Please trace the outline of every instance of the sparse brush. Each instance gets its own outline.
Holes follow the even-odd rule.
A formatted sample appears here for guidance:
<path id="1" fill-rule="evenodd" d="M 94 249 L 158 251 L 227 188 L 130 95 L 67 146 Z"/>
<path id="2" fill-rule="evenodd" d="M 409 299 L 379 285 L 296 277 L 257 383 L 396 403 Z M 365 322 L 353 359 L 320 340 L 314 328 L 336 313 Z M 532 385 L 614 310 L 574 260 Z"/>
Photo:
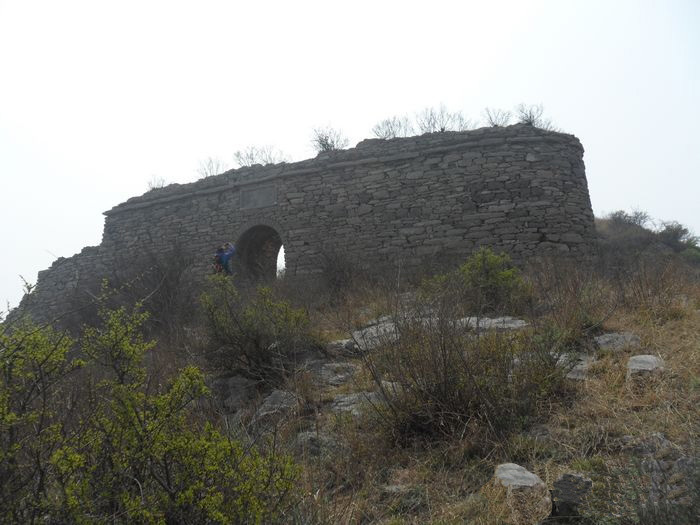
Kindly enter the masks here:
<path id="1" fill-rule="evenodd" d="M 407 444 L 415 438 L 438 439 L 457 436 L 466 436 L 485 445 L 491 440 L 525 428 L 535 420 L 541 404 L 564 392 L 563 369 L 558 365 L 556 356 L 528 334 L 487 333 L 478 335 L 468 332 L 457 319 L 420 319 L 412 318 L 398 322 L 399 340 L 385 343 L 373 353 L 365 356 L 365 362 L 376 382 L 386 405 L 382 410 L 384 420 L 396 442 Z M 389 390 L 382 381 L 391 381 L 395 386 Z"/>
<path id="2" fill-rule="evenodd" d="M 628 271 L 624 284 L 625 300 L 628 307 L 635 309 L 640 316 L 653 322 L 662 323 L 666 321 L 682 317 L 686 314 L 683 299 L 686 292 L 692 288 L 692 279 L 690 269 L 682 263 L 671 258 L 648 257 L 641 260 Z"/>
<path id="3" fill-rule="evenodd" d="M 590 267 L 583 267 L 565 259 L 548 259 L 531 262 L 527 274 L 533 288 L 533 295 L 537 298 L 530 316 L 539 336 L 549 338 L 563 352 L 580 351 L 589 349 L 592 337 L 600 333 L 603 324 L 615 311 L 620 301 L 619 296 L 615 289 Z"/>
<path id="4" fill-rule="evenodd" d="M 239 369 L 253 378 L 274 382 L 278 382 L 285 377 L 296 354 L 300 351 L 319 346 L 319 340 L 311 331 L 308 316 L 303 310 L 294 308 L 286 301 L 276 298 L 269 288 L 259 287 L 249 295 L 242 294 L 235 286 L 232 278 L 224 276 L 214 276 L 210 279 L 211 289 L 202 296 L 202 304 L 207 317 L 213 346 L 207 355 L 215 365 L 231 370 Z"/>
<path id="5" fill-rule="evenodd" d="M 448 308 L 453 308 L 458 305 L 462 308 L 462 313 L 466 315 L 506 314 L 518 314 L 526 310 L 532 299 L 532 290 L 508 255 L 495 252 L 489 248 L 481 248 L 471 256 L 455 271 L 437 275 L 422 282 L 421 299 L 439 308 L 441 304 Z"/>

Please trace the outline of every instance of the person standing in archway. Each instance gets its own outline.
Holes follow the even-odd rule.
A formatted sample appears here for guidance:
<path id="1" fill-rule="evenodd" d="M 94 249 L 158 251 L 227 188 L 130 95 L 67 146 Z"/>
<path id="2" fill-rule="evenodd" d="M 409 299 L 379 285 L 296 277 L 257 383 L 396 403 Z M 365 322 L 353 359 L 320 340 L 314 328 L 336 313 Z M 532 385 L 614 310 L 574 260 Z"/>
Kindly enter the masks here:
<path id="1" fill-rule="evenodd" d="M 223 268 L 226 275 L 231 275 L 232 273 L 230 265 L 230 261 L 235 254 L 236 253 L 235 244 L 226 242 L 224 246 L 224 250 L 221 259 L 221 263 Z"/>

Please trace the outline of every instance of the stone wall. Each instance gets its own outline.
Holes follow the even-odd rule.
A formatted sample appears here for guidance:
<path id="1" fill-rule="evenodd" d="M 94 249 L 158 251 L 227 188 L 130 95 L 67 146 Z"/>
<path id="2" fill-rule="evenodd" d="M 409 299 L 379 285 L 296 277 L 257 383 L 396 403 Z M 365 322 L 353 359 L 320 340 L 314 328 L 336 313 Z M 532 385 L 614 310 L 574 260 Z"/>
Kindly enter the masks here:
<path id="1" fill-rule="evenodd" d="M 36 316 L 39 310 L 42 318 L 60 313 L 64 295 L 78 291 L 82 280 L 92 280 L 144 254 L 168 253 L 175 245 L 195 261 L 192 274 L 200 277 L 210 272 L 213 250 L 224 241 L 239 241 L 238 268 L 245 270 L 283 243 L 285 251 L 287 275 L 307 275 L 321 271 L 329 258 L 341 257 L 371 266 L 400 263 L 406 268 L 462 259 L 483 244 L 507 252 L 520 261 L 535 255 L 562 253 L 578 256 L 590 253 L 594 238 L 594 226 L 580 142 L 572 135 L 540 130 L 524 124 L 501 128 L 484 128 L 472 131 L 436 133 L 407 138 L 365 140 L 352 149 L 326 153 L 301 162 L 242 168 L 184 185 L 174 184 L 131 199 L 107 211 L 102 245 L 58 261 L 48 270 L 41 273 L 35 291 L 22 303 Z"/>

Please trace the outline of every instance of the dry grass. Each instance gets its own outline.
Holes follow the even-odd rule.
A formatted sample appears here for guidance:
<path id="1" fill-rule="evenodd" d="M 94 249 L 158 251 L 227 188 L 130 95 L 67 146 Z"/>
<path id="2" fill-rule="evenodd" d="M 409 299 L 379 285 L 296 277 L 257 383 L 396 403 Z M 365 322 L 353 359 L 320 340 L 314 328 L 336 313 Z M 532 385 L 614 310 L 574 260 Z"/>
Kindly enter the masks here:
<path id="1" fill-rule="evenodd" d="M 339 452 L 326 457 L 297 457 L 302 467 L 302 483 L 306 497 L 299 523 L 381 523 L 385 524 L 444 523 L 528 523 L 513 517 L 513 505 L 486 488 L 497 463 L 515 462 L 538 474 L 551 489 L 553 481 L 564 472 L 580 471 L 594 479 L 594 492 L 583 512 L 598 518 L 612 513 L 633 514 L 635 503 L 621 492 L 621 475 L 630 472 L 631 459 L 624 443 L 661 431 L 669 440 L 686 451 L 697 450 L 700 413 L 700 288 L 685 276 L 664 293 L 671 299 L 649 315 L 641 301 L 622 301 L 617 293 L 624 285 L 578 274 L 570 275 L 567 283 L 547 283 L 551 301 L 546 312 L 538 312 L 565 330 L 568 324 L 593 320 L 598 329 L 578 333 L 579 337 L 588 338 L 600 331 L 632 331 L 640 336 L 642 348 L 618 353 L 600 353 L 586 381 L 577 384 L 574 403 L 551 403 L 543 408 L 549 417 L 535 430 L 514 435 L 486 450 L 465 436 L 447 436 L 431 441 L 414 441 L 397 447 L 371 408 L 360 418 L 324 413 L 323 406 L 339 393 L 367 390 L 370 378 L 364 370 L 353 383 L 314 394 L 320 412 L 303 423 L 309 428 L 335 436 L 340 444 Z M 327 334 L 346 338 L 347 331 L 391 310 L 394 302 L 386 287 L 380 291 L 377 287 L 358 288 L 330 311 L 318 311 L 316 319 L 324 325 Z M 664 359 L 667 372 L 644 388 L 632 388 L 625 380 L 627 358 L 636 353 L 656 354 Z M 611 519 L 610 523 L 626 523 L 622 518 Z M 535 331 L 545 323 L 535 323 Z M 576 295 L 583 289 L 588 295 Z"/>

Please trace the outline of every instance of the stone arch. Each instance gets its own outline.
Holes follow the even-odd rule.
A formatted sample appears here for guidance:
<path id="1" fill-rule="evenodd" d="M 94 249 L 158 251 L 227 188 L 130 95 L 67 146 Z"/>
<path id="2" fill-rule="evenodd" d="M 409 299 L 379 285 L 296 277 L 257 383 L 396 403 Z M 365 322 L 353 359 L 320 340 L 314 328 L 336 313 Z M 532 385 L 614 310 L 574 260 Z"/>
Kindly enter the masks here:
<path id="1" fill-rule="evenodd" d="M 236 241 L 236 262 L 237 268 L 243 276 L 257 280 L 270 280 L 275 278 L 277 274 L 277 259 L 280 249 L 283 245 L 282 237 L 277 229 L 267 224 L 256 224 L 246 228 Z"/>

